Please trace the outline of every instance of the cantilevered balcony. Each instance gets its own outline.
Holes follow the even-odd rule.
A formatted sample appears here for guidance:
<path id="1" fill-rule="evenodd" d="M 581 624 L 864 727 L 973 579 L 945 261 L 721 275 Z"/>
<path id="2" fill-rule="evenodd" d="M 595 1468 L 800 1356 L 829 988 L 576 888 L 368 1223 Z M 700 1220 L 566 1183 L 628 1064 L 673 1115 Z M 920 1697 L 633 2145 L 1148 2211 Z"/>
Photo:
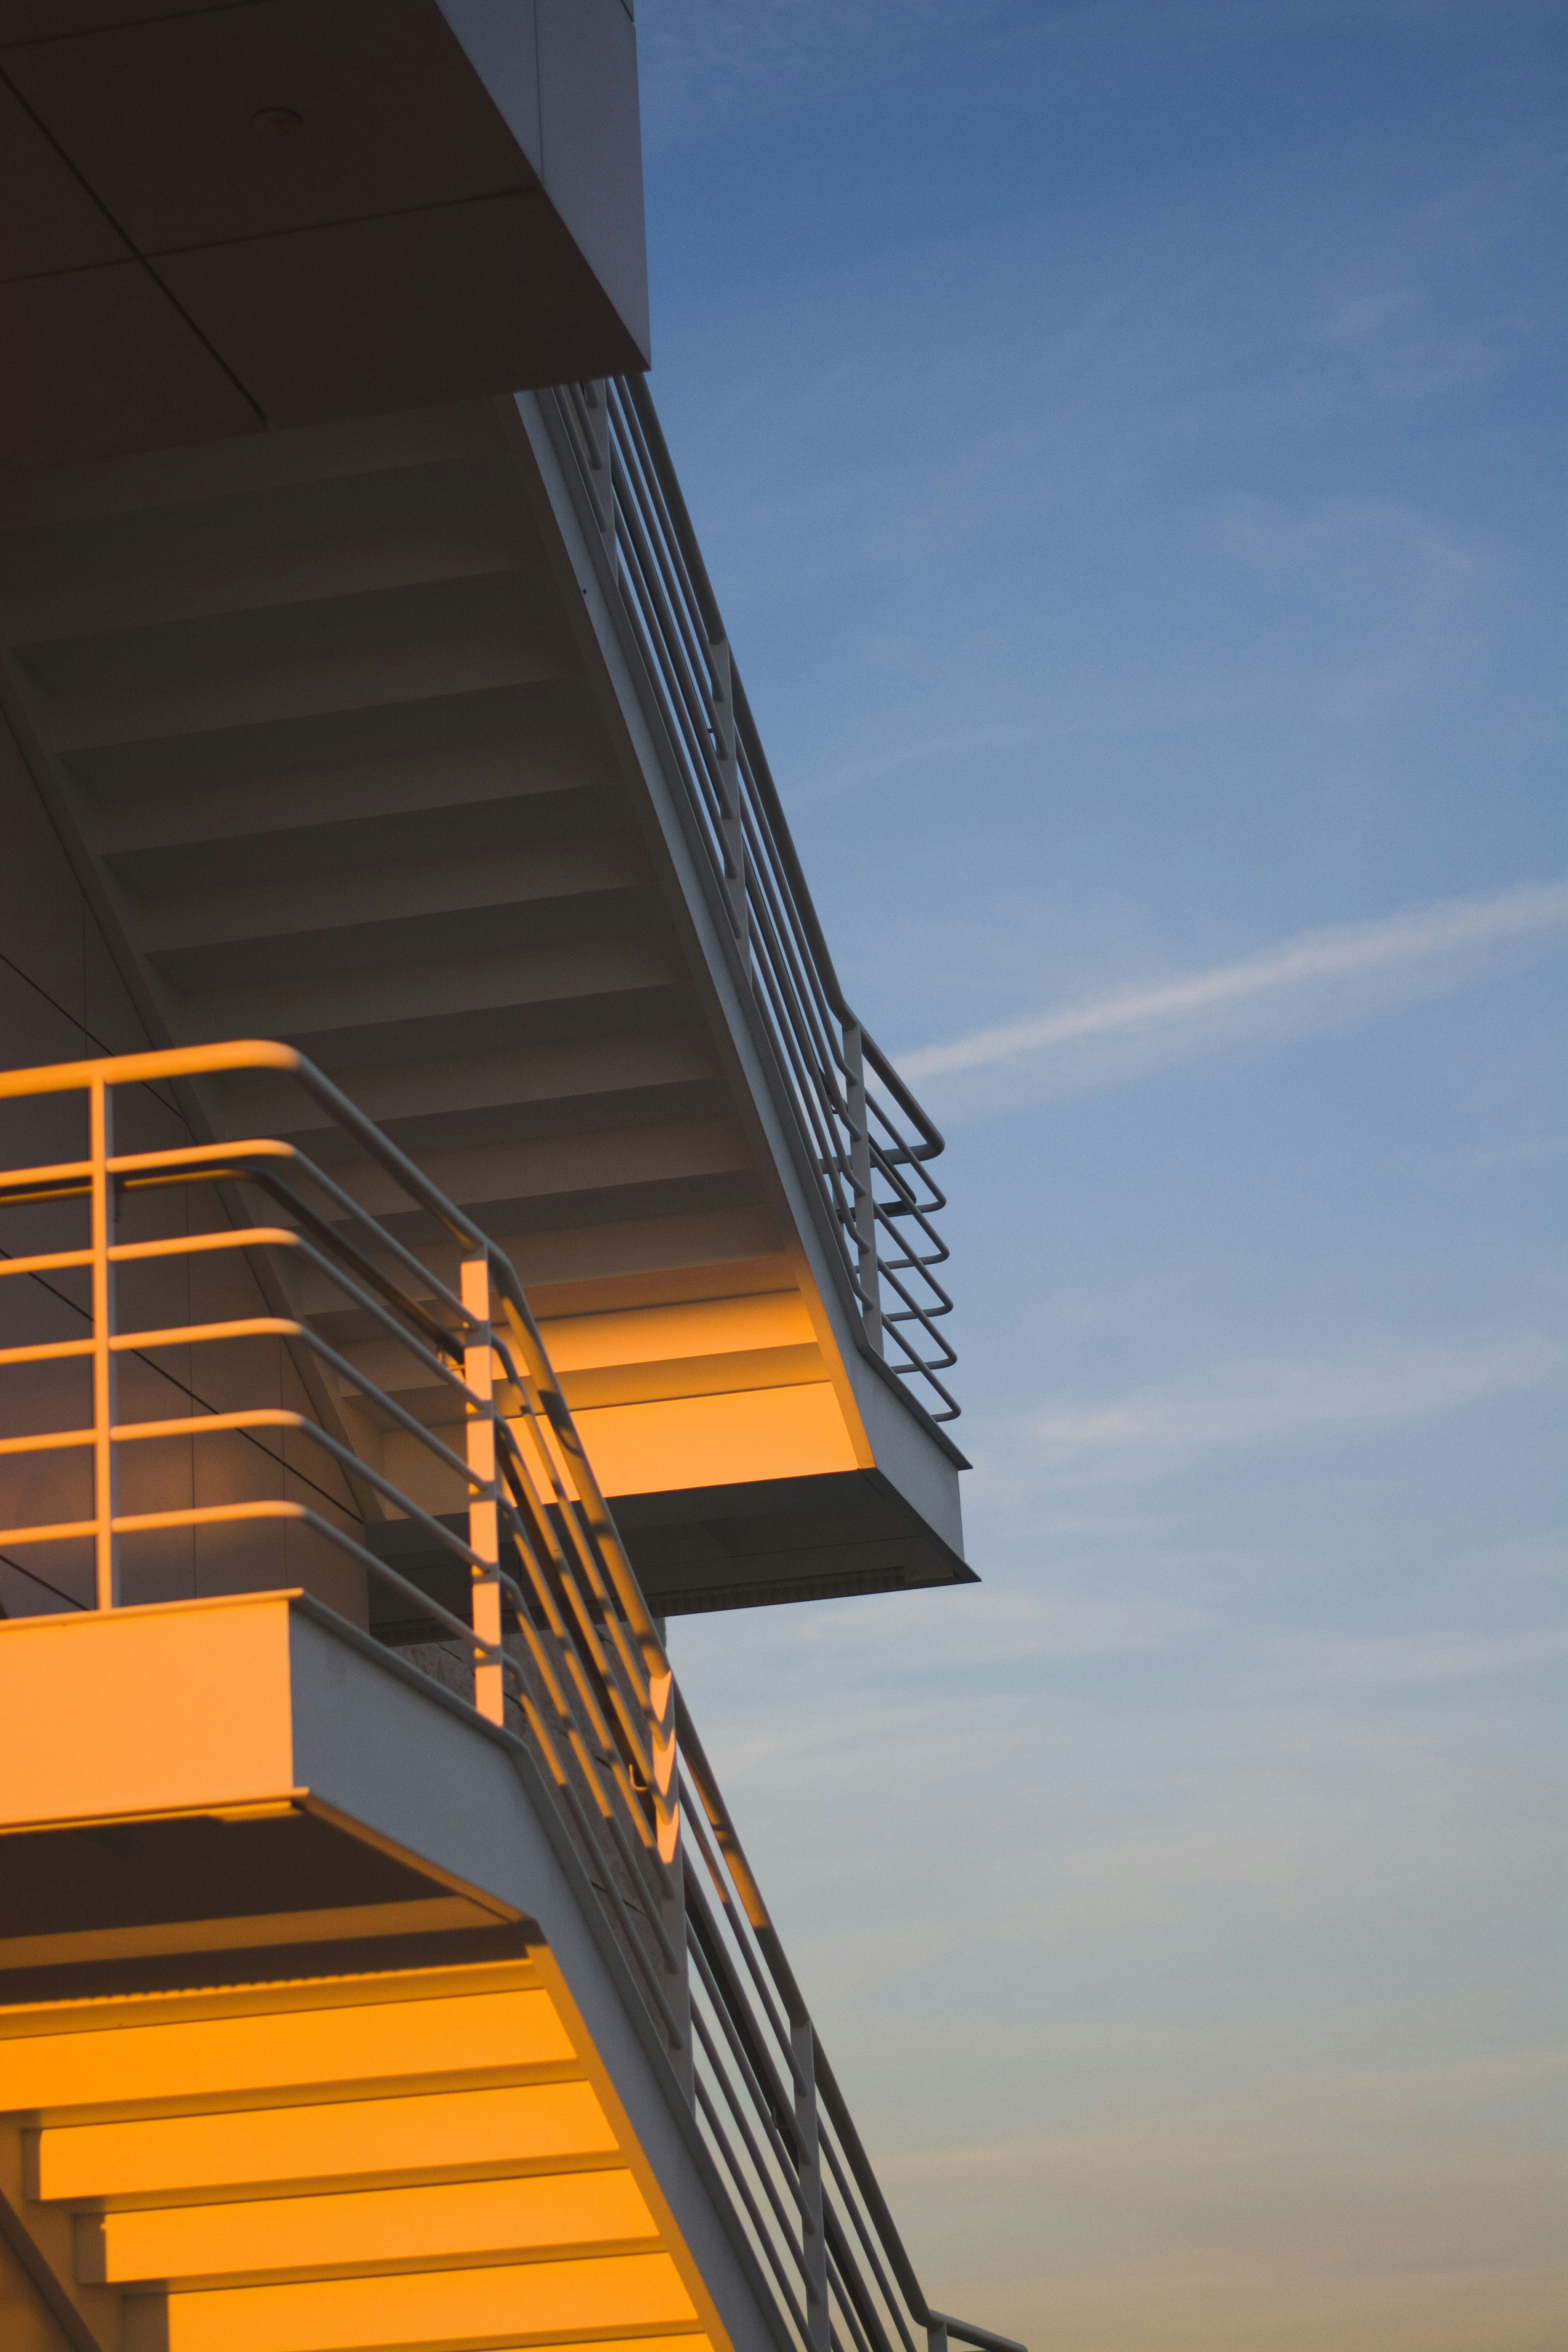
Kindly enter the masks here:
<path id="1" fill-rule="evenodd" d="M 81 956 L 54 973 L 56 940 L 86 928 L 120 994 L 104 1044 L 164 1046 L 273 1035 L 306 1053 L 497 1242 L 522 1279 L 651 1605 L 663 1613 L 963 1580 L 937 1132 L 857 1018 L 837 979 L 646 387 L 635 377 L 72 465 L 0 485 L 0 697 L 16 750 L 0 782 L 9 827 L 26 843 L 26 961 L 63 1006 L 80 990 Z M 243 1111 L 226 1076 L 192 1079 L 183 1106 L 206 1141 L 245 1133 L 251 1119 L 317 1155 L 347 1150 L 313 1103 L 278 1087 Z M 433 1409 L 423 1379 L 389 1361 L 386 1393 L 419 1416 Z M 30 998 L 16 1006 L 18 1037 L 42 1018 Z"/>
<path id="2" fill-rule="evenodd" d="M 24 2342 L 59 2352 L 431 2352 L 589 2338 L 697 2352 L 915 2352 L 921 2336 L 1016 2351 L 928 2305 L 815 2032 L 514 1269 L 476 1223 L 291 1046 L 242 1043 L 47 1067 L 0 1076 L 2 1550 L 28 1568 L 38 1612 L 0 1624 L 0 2289 Z M 192 1139 L 184 1090 L 222 1080 L 233 1111 L 297 1090 L 329 1151 L 243 1122 L 223 1141 Z"/>

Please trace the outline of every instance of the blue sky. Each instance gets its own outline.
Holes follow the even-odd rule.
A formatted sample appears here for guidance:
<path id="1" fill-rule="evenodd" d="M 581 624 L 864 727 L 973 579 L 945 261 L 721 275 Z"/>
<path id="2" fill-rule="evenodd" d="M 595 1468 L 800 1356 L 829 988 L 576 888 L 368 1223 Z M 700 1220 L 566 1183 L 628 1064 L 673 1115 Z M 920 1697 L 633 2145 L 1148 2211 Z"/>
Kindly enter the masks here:
<path id="1" fill-rule="evenodd" d="M 1565 882 L 1562 223 L 1568 10 L 1522 0 L 639 0 L 658 404 L 849 995 L 947 1124 L 971 1546 L 982 1588 L 678 1623 L 673 1648 L 935 2300 L 1067 2352 L 1547 2352 L 1568 2336 L 1561 2253 L 1563 1507 Z"/>

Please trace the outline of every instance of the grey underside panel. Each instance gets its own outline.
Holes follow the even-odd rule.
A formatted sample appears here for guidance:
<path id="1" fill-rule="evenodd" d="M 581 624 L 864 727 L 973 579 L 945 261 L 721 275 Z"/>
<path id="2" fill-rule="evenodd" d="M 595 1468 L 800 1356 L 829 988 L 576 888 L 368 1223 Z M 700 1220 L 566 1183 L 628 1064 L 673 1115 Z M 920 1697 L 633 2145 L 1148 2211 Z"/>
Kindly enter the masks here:
<path id="1" fill-rule="evenodd" d="M 297 1607 L 291 1622 L 298 1776 L 315 1794 L 378 1834 L 503 1901 L 535 1923 L 561 1969 L 739 2352 L 777 2352 L 777 2343 L 705 2175 L 708 2162 L 676 2077 L 663 2055 L 564 1835 L 552 1826 L 536 1769 L 520 1743 L 478 1725 L 468 1712 L 316 1614 Z"/>

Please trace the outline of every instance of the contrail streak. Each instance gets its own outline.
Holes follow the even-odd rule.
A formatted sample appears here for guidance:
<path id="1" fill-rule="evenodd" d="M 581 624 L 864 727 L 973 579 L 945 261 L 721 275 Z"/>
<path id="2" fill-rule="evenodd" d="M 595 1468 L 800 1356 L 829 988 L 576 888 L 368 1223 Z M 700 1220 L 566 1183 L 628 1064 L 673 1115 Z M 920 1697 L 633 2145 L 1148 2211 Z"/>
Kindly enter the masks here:
<path id="1" fill-rule="evenodd" d="M 1447 901 L 1377 921 L 1312 931 L 1273 950 L 1158 986 L 1123 991 L 1085 1003 L 991 1027 L 900 1056 L 900 1068 L 915 1081 L 995 1066 L 1021 1055 L 1112 1034 L 1154 1028 L 1315 984 L 1385 972 L 1543 933 L 1568 924 L 1568 878 L 1548 883 L 1526 884 L 1495 895 Z"/>

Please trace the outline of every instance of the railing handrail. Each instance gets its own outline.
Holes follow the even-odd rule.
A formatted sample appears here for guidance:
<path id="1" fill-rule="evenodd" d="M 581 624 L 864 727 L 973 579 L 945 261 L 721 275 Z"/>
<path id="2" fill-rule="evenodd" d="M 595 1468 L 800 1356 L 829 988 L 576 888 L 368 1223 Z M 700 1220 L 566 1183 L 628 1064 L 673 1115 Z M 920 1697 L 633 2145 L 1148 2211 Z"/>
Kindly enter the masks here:
<path id="1" fill-rule="evenodd" d="M 0 1351 L 0 1365 L 60 1352 L 94 1357 L 94 1426 L 0 1441 L 0 1455 L 93 1446 L 96 1518 L 0 1532 L 12 1543 L 92 1537 L 111 1548 L 121 1533 L 268 1518 L 293 1520 L 336 1548 L 466 1650 L 475 1664 L 474 1709 L 504 1728 L 510 1679 L 529 1746 L 578 1846 L 597 1859 L 590 1881 L 721 2170 L 720 2184 L 805 2352 L 914 2352 L 908 2322 L 926 2329 L 930 2352 L 955 2338 L 988 2352 L 1024 2348 L 929 2306 L 807 2010 L 510 1259 L 297 1048 L 256 1039 L 0 1072 L 0 1103 L 73 1091 L 89 1096 L 91 1146 L 88 1158 L 0 1172 L 0 1207 L 72 1196 L 91 1200 L 92 1247 L 0 1259 L 0 1277 L 68 1265 L 94 1271 L 93 1338 Z M 112 1350 L 265 1333 L 308 1349 L 426 1446 L 470 1496 L 467 1539 L 307 1413 L 274 1407 L 121 1425 L 113 1415 Z M 319 1511 L 289 1498 L 116 1517 L 112 1469 L 116 1444 L 267 1430 L 305 1436 L 470 1570 L 474 1607 L 468 1622 Z M 286 1252 L 312 1265 L 461 1399 L 468 1445 L 462 1458 L 295 1314 L 117 1335 L 110 1265 L 211 1247 Z M 107 1098 L 119 1087 L 250 1072 L 291 1076 L 460 1248 L 461 1297 L 296 1144 L 257 1138 L 116 1155 Z M 245 1225 L 142 1243 L 111 1243 L 113 1192 L 175 1182 L 259 1186 L 298 1226 Z M 372 1262 L 361 1232 L 446 1308 L 449 1328 Z M 565 1683 L 554 1690 L 540 1620 L 561 1653 Z M 500 1564 L 503 1527 L 526 1573 L 526 1588 Z M 300 1188 L 315 1185 L 338 1213 L 338 1223 L 313 1212 Z M 502 1596 L 513 1610 L 521 1657 L 504 1645 Z M 99 1605 L 115 1606 L 119 1589 L 100 1558 Z M 509 1426 L 513 1402 L 536 1459 L 531 1464 Z M 700 1861 L 720 1899 L 716 1915 L 702 1887 Z M 682 1830 L 682 1784 L 696 1799 Z M 725 2131 L 726 2102 L 742 2145 Z"/>
<path id="2" fill-rule="evenodd" d="M 946 1147 L 943 1136 L 873 1042 L 844 993 L 737 665 L 731 652 L 731 681 L 738 726 L 745 736 L 754 772 L 753 781 L 768 815 L 775 851 L 785 868 L 800 919 L 812 945 L 816 965 L 830 1003 L 844 1022 L 857 1025 L 905 1111 L 923 1130 L 922 1156 L 937 1157 Z M 710 641 L 728 641 L 724 623 L 670 453 L 645 376 L 618 378 L 617 388 L 635 407 L 658 464 L 660 482 L 693 583 L 700 594 Z"/>
<path id="3" fill-rule="evenodd" d="M 676 805 L 721 919 L 721 935 L 742 985 L 741 1003 L 803 1172 L 835 1281 L 851 1314 L 857 1348 L 933 1423 L 955 1419 L 960 1409 L 942 1377 L 956 1359 L 939 1326 L 952 1306 L 934 1270 L 949 1255 L 931 1220 L 946 1202 L 929 1171 L 945 1139 L 848 1003 L 826 940 L 647 383 L 632 376 L 564 387 L 537 396 L 603 582 Z"/>

